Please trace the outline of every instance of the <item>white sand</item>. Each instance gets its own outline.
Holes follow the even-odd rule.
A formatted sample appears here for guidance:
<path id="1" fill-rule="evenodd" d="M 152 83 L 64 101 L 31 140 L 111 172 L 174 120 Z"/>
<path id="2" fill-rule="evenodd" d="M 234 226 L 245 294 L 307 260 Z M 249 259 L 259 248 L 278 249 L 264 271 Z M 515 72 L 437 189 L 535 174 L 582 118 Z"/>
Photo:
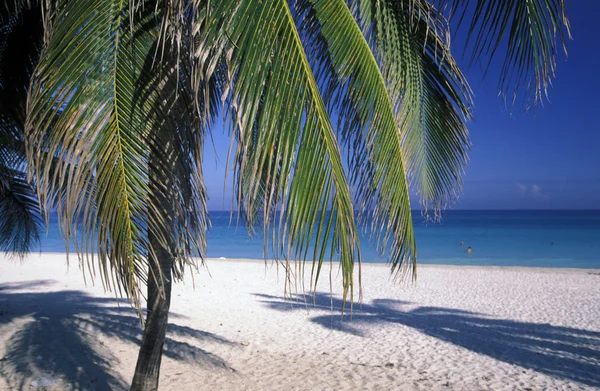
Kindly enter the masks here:
<path id="1" fill-rule="evenodd" d="M 339 280 L 334 276 L 334 311 L 330 310 L 328 275 L 322 280 L 315 308 L 283 300 L 283 272 L 261 262 L 212 260 L 208 264 L 211 276 L 204 269 L 195 275 L 195 291 L 190 278 L 174 288 L 171 320 L 161 374 L 161 390 L 448 390 L 592 389 L 600 386 L 600 275 L 599 271 L 550 269 L 420 266 L 418 283 L 395 283 L 389 279 L 389 269 L 382 265 L 363 265 L 363 305 L 354 307 L 352 319 L 339 320 Z M 112 293 L 105 294 L 100 284 L 85 286 L 78 268 L 72 265 L 68 274 L 62 254 L 33 256 L 23 264 L 0 258 L 0 389 L 31 389 L 31 382 L 47 376 L 56 380 L 48 389 L 125 389 L 133 374 L 140 332 L 135 313 L 123 301 L 119 309 Z"/>

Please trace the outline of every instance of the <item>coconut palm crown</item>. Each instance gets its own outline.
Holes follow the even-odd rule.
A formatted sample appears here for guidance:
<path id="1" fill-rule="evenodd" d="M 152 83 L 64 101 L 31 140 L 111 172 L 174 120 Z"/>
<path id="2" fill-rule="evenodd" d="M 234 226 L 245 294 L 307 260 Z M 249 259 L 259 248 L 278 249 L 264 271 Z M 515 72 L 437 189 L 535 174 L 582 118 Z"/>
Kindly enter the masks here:
<path id="1" fill-rule="evenodd" d="M 24 252 L 36 241 L 41 222 L 37 214 L 38 203 L 47 222 L 50 211 L 57 211 L 63 238 L 74 246 L 86 274 L 128 297 L 140 313 L 144 298 L 147 303 L 144 337 L 132 389 L 156 389 L 170 299 L 171 282 L 183 277 L 185 267 L 195 268 L 204 258 L 209 223 L 202 166 L 206 138 L 215 122 L 223 115 L 232 140 L 227 163 L 233 168 L 234 204 L 247 226 L 264 231 L 265 243 L 286 266 L 286 270 L 304 279 L 305 262 L 290 265 L 289 260 L 310 260 L 309 275 L 313 292 L 325 261 L 340 260 L 345 300 L 354 296 L 354 266 L 360 263 L 359 228 L 367 228 L 381 253 L 386 255 L 394 273 L 416 273 L 416 250 L 408 189 L 417 193 L 424 211 L 435 216 L 459 197 L 470 144 L 466 125 L 472 114 L 472 93 L 450 50 L 451 26 L 467 33 L 465 55 L 474 64 L 502 60 L 499 88 L 511 101 L 521 100 L 528 108 L 541 100 L 555 74 L 557 53 L 570 36 L 563 0 L 228 0 L 29 0 L 10 0 L 1 12 L 0 76 L 0 250 Z"/>

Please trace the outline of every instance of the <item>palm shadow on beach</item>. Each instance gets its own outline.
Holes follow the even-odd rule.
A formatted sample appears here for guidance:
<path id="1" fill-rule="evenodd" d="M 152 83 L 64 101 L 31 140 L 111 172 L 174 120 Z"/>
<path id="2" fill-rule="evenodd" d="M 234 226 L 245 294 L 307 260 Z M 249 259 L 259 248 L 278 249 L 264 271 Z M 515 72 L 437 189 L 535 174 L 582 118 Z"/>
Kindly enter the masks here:
<path id="1" fill-rule="evenodd" d="M 364 330 L 371 331 L 368 327 L 389 323 L 408 326 L 425 334 L 492 358 L 560 378 L 575 381 L 589 386 L 600 387 L 600 332 L 542 324 L 492 318 L 482 314 L 447 308 L 431 307 L 420 307 L 402 311 L 403 306 L 411 303 L 386 299 L 376 299 L 368 304 L 355 305 L 351 317 L 347 315 L 341 316 L 342 300 L 320 292 L 313 296 L 298 295 L 291 300 L 287 300 L 281 297 L 257 294 L 263 303 L 274 310 L 283 311 L 305 310 L 307 308 L 333 309 L 333 314 L 313 316 L 311 321 L 329 329 L 337 330 L 359 336 L 364 336 Z"/>
<path id="2" fill-rule="evenodd" d="M 37 289 L 54 282 L 43 280 L 24 283 L 0 284 L 0 333 L 12 333 L 5 348 L 5 356 L 0 358 L 0 375 L 7 379 L 11 389 L 28 389 L 32 381 L 40 377 L 54 377 L 73 390 L 105 390 L 128 389 L 128 382 L 111 369 L 120 363 L 107 345 L 116 338 L 130 343 L 139 346 L 141 338 L 140 322 L 135 311 L 123 300 L 119 306 L 116 299 L 92 297 L 81 291 L 26 292 L 27 289 Z M 169 323 L 163 356 L 216 370 L 234 371 L 220 358 L 188 342 L 232 344 L 231 342 L 214 334 L 175 324 Z M 171 319 L 182 318 L 176 314 L 171 314 Z"/>

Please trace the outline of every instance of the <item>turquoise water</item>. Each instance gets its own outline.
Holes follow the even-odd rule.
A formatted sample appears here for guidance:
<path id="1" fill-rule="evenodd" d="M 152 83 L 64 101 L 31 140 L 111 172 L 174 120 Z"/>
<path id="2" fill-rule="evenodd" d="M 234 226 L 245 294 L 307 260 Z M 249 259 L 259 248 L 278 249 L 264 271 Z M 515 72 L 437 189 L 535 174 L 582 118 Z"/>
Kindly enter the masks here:
<path id="1" fill-rule="evenodd" d="M 521 266 L 589 268 L 600 268 L 600 211 L 447 211 L 441 223 L 426 222 L 415 212 L 415 232 L 418 249 L 418 262 L 426 264 Z M 210 212 L 212 227 L 208 234 L 208 257 L 214 257 L 262 259 L 263 242 L 261 236 L 249 239 L 245 228 L 230 221 L 230 212 Z M 65 252 L 65 247 L 59 237 L 56 220 L 52 219 L 48 236 L 42 239 L 41 250 L 45 252 Z M 383 262 L 366 237 L 361 242 L 363 262 Z M 466 252 L 467 245 L 474 250 L 470 256 Z"/>

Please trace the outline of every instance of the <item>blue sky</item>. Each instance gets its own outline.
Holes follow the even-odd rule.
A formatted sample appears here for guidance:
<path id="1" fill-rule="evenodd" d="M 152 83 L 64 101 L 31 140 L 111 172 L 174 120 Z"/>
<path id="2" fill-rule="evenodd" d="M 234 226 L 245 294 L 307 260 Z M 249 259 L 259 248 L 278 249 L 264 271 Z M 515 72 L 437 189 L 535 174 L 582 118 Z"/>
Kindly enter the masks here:
<path id="1" fill-rule="evenodd" d="M 498 96 L 498 66 L 492 67 L 484 81 L 477 67 L 467 68 L 467 61 L 460 58 L 461 42 L 457 39 L 453 47 L 475 94 L 475 106 L 474 119 L 469 125 L 472 147 L 462 196 L 454 209 L 600 209 L 600 78 L 597 74 L 600 64 L 600 37 L 597 33 L 597 17 L 600 13 L 600 0 L 572 0 L 567 3 L 567 12 L 571 23 L 573 39 L 568 45 L 568 60 L 561 52 L 557 66 L 557 76 L 549 93 L 549 100 L 532 112 L 524 113 L 517 107 L 511 111 Z M 210 197 L 209 210 L 229 210 L 231 206 L 231 177 L 229 177 L 224 196 L 224 177 L 229 138 L 219 125 L 212 131 L 216 149 L 207 148 L 204 167 L 206 183 Z M 415 199 L 414 207 L 419 207 Z"/>

